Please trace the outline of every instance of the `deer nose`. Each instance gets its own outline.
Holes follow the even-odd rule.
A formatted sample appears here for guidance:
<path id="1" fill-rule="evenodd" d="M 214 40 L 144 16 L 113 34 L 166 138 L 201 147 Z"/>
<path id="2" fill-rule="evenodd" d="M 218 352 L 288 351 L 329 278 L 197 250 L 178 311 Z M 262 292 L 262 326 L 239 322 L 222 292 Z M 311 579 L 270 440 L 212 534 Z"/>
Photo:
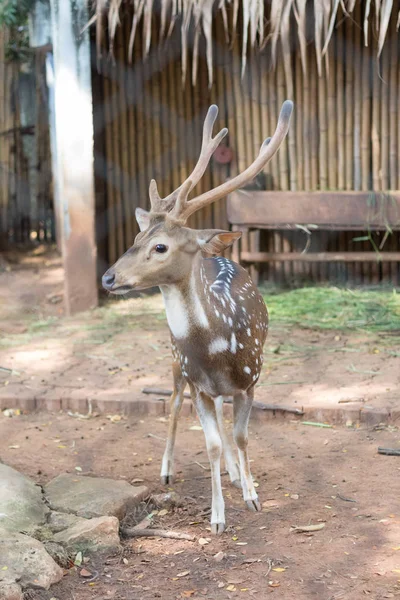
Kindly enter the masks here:
<path id="1" fill-rule="evenodd" d="M 110 290 L 112 287 L 115 281 L 115 274 L 106 272 L 103 276 L 102 279 L 102 284 L 104 288 Z"/>

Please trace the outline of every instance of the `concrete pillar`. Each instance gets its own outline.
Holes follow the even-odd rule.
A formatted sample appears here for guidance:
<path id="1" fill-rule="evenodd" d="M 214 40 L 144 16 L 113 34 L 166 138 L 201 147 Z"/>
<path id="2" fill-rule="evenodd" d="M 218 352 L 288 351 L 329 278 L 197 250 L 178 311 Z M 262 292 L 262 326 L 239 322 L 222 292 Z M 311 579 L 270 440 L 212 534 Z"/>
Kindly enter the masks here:
<path id="1" fill-rule="evenodd" d="M 54 74 L 54 116 L 55 132 L 53 143 L 57 155 L 53 163 L 55 169 L 54 182 L 60 205 L 60 227 L 61 247 L 65 272 L 65 307 L 68 315 L 97 306 L 96 256 L 95 227 L 93 129 L 90 48 L 88 31 L 81 33 L 88 21 L 87 0 L 50 0 Z"/>

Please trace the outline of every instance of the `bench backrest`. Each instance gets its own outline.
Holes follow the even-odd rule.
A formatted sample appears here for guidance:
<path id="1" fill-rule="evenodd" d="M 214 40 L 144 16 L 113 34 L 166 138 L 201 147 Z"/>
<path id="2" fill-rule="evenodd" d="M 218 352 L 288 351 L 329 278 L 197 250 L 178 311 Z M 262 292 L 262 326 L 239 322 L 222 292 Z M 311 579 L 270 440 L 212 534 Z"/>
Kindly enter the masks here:
<path id="1" fill-rule="evenodd" d="M 378 192 L 302 192 L 259 191 L 241 189 L 229 195 L 227 205 L 228 220 L 230 224 L 267 229 L 281 229 L 294 228 L 298 225 L 316 225 L 319 229 L 354 230 L 384 230 L 388 228 L 395 230 L 400 230 L 400 191 Z"/>

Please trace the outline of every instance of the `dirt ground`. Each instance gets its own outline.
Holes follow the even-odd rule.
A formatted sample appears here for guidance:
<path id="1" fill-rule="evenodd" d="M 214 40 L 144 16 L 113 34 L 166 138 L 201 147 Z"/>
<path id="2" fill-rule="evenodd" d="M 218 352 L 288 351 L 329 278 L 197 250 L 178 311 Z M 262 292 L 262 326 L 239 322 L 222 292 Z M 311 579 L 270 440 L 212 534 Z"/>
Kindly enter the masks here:
<path id="1" fill-rule="evenodd" d="M 25 402 L 27 408 L 65 408 L 86 412 L 89 399 L 93 406 L 105 411 L 116 411 L 120 402 L 126 404 L 143 397 L 141 390 L 145 385 L 171 389 L 169 335 L 160 294 L 138 298 L 113 300 L 102 297 L 102 307 L 74 318 L 63 318 L 63 273 L 57 253 L 45 252 L 39 248 L 34 253 L 9 257 L 9 269 L 0 273 L 0 368 L 0 407 L 6 408 Z M 374 333 L 313 330 L 276 323 L 272 319 L 265 349 L 264 367 L 256 393 L 256 400 L 307 410 L 310 418 L 334 421 L 359 421 L 361 411 L 376 412 L 376 421 L 385 420 L 385 414 L 399 413 L 399 388 L 400 380 L 398 336 L 394 337 L 388 332 Z"/>
<path id="2" fill-rule="evenodd" d="M 223 476 L 228 530 L 220 537 L 211 538 L 208 523 L 211 492 L 203 434 L 194 415 L 181 417 L 176 451 L 178 478 L 173 488 L 184 499 L 184 506 L 154 519 L 157 527 L 174 529 L 196 535 L 196 542 L 146 538 L 124 541 L 122 556 L 101 557 L 85 566 L 97 577 L 88 583 L 75 567 L 66 572 L 63 582 L 47 592 L 33 593 L 29 600 L 106 600 L 132 600 L 197 598 L 218 599 L 242 597 L 332 600 L 384 599 L 400 596 L 400 458 L 378 455 L 377 446 L 399 447 L 400 433 L 396 426 L 359 420 L 360 410 L 376 411 L 378 423 L 383 413 L 398 407 L 400 376 L 397 341 L 386 334 L 312 330 L 272 323 L 265 350 L 265 365 L 255 399 L 307 410 L 307 415 L 332 422 L 346 409 L 347 426 L 323 428 L 304 425 L 289 414 L 283 421 L 251 420 L 250 454 L 263 510 L 259 515 L 246 511 L 239 491 Z M 162 492 L 159 474 L 168 416 L 121 416 L 121 407 L 144 397 L 140 390 L 145 386 L 171 388 L 169 336 L 159 295 L 113 302 L 103 299 L 101 308 L 70 319 L 63 316 L 63 274 L 58 255 L 38 250 L 29 255 L 8 257 L 0 268 L 0 406 L 49 407 L 51 412 L 36 411 L 11 418 L 0 415 L 0 459 L 44 484 L 63 471 L 144 481 L 152 492 Z M 89 400 L 94 412 L 103 414 L 86 419 L 70 416 L 67 411 L 86 412 Z M 292 528 L 312 524 L 325 526 L 316 532 L 299 533 Z M 225 555 L 220 563 L 213 557 L 221 551 Z M 208 540 L 203 546 L 198 542 L 200 536 Z"/>
<path id="3" fill-rule="evenodd" d="M 376 454 L 378 446 L 394 446 L 400 442 L 400 432 L 395 428 L 315 428 L 292 422 L 268 424 L 252 422 L 250 430 L 250 451 L 253 473 L 263 507 L 261 514 L 246 511 L 239 490 L 231 486 L 225 475 L 223 480 L 228 529 L 221 537 L 211 537 L 208 524 L 211 490 L 203 433 L 190 428 L 197 423 L 193 416 L 180 420 L 176 449 L 177 481 L 172 488 L 183 498 L 184 506 L 154 520 L 157 527 L 182 531 L 196 536 L 195 542 L 145 538 L 124 541 L 122 554 L 89 562 L 85 567 L 99 576 L 88 585 L 75 567 L 67 572 L 62 582 L 47 592 L 37 592 L 32 599 L 78 600 L 97 599 L 132 600 L 197 598 L 218 599 L 241 597 L 334 600 L 356 600 L 367 597 L 375 600 L 400 596 L 400 539 L 399 458 Z M 160 462 L 167 430 L 167 418 L 123 418 L 115 423 L 102 416 L 81 420 L 62 414 L 40 413 L 12 418 L 0 417 L 0 459 L 42 483 L 65 471 L 88 475 L 141 480 L 154 492 L 163 492 L 159 479 Z M 324 528 L 313 533 L 297 533 L 291 527 L 324 523 Z M 219 551 L 226 555 L 220 563 L 214 557 Z M 209 543 L 202 546 L 198 540 L 205 537 Z"/>

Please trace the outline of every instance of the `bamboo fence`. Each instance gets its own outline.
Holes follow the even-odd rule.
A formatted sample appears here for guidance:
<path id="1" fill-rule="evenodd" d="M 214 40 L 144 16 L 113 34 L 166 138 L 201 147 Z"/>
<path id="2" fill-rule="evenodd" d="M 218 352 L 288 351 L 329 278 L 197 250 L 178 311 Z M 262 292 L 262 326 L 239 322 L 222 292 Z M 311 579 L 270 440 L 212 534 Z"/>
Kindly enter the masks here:
<path id="1" fill-rule="evenodd" d="M 31 77 L 25 77 L 23 89 L 20 64 L 7 61 L 6 51 L 8 42 L 8 31 L 3 27 L 0 31 L 0 245 L 4 250 L 13 244 L 25 245 L 33 240 L 41 242 L 55 242 L 55 224 L 53 204 L 50 145 L 48 115 L 48 95 L 45 77 L 45 54 L 34 54 L 31 63 Z M 22 94 L 26 93 L 29 85 L 34 99 L 34 110 L 31 123 L 21 117 Z M 32 143 L 26 144 L 28 138 Z"/>
<path id="2" fill-rule="evenodd" d="M 232 151 L 232 160 L 226 164 L 213 159 L 196 191 L 200 193 L 236 174 L 254 160 L 264 138 L 273 133 L 283 98 L 290 97 L 295 101 L 295 113 L 289 136 L 279 152 L 265 169 L 264 180 L 254 183 L 270 190 L 369 190 L 377 206 L 385 202 L 385 191 L 400 189 L 400 39 L 396 27 L 396 14 L 392 15 L 381 57 L 377 59 L 377 41 L 372 32 L 366 47 L 360 26 L 363 14 L 359 3 L 351 20 L 341 14 L 319 76 L 314 48 L 306 47 L 307 69 L 303 69 L 299 52 L 286 49 L 290 60 L 278 46 L 275 70 L 272 66 L 270 45 L 249 56 L 247 69 L 241 78 L 241 45 L 237 36 L 227 47 L 222 19 L 218 16 L 213 24 L 214 84 L 209 88 L 204 45 L 199 41 L 198 76 L 194 87 L 187 77 L 183 85 L 179 34 L 174 30 L 167 41 L 158 40 L 158 27 L 152 27 L 153 44 L 148 57 L 144 58 L 142 33 L 138 29 L 133 49 L 133 64 L 128 63 L 129 16 L 117 31 L 115 42 L 115 66 L 108 57 L 103 57 L 101 78 L 104 98 L 104 147 L 107 170 L 107 202 L 109 263 L 130 246 L 137 231 L 134 215 L 135 206 L 148 207 L 148 183 L 155 176 L 161 194 L 167 194 L 187 177 L 195 164 L 200 149 L 203 120 L 210 102 L 218 103 L 221 112 L 216 126 L 229 125 L 229 136 L 226 143 Z M 312 230 L 311 236 L 301 229 L 293 232 L 255 232 L 240 241 L 244 249 L 260 249 L 272 252 L 299 252 L 309 243 L 312 250 L 325 251 L 400 250 L 399 234 L 394 232 L 320 232 Z M 313 280 L 376 284 L 383 281 L 399 284 L 399 264 L 371 263 L 320 264 L 275 262 L 262 267 L 262 276 L 272 281 L 290 283 Z M 225 205 L 222 201 L 194 216 L 191 222 L 193 226 L 227 228 Z M 187 71 L 191 72 L 189 51 Z M 354 240 L 369 235 L 369 240 Z"/>

